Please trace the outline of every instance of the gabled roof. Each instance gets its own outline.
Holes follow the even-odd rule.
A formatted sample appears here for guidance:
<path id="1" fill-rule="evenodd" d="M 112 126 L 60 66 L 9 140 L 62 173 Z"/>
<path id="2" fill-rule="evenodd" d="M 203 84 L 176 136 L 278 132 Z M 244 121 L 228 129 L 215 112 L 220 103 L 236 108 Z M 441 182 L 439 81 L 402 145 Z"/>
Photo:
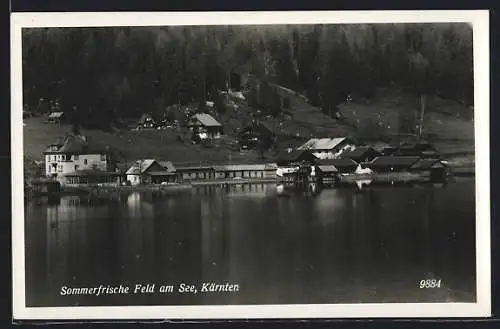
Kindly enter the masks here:
<path id="1" fill-rule="evenodd" d="M 153 159 L 145 159 L 143 160 L 139 160 L 134 163 L 126 172 L 127 175 L 138 175 L 143 173 L 146 172 L 151 165 L 157 161 Z"/>
<path id="2" fill-rule="evenodd" d="M 346 137 L 342 137 L 340 138 L 313 138 L 309 140 L 304 144 L 297 149 L 301 150 L 330 150 L 334 148 L 345 140 L 346 140 Z"/>
<path id="3" fill-rule="evenodd" d="M 339 158 L 337 159 L 330 159 L 318 160 L 317 162 L 319 166 L 328 165 L 332 165 L 338 168 L 340 167 L 344 167 L 357 166 L 358 164 L 354 161 L 352 159 L 344 158 Z"/>
<path id="4" fill-rule="evenodd" d="M 206 113 L 199 113 L 192 116 L 196 119 L 204 126 L 211 127 L 220 127 L 223 125 L 220 123 L 210 115 Z"/>
<path id="5" fill-rule="evenodd" d="M 371 165 L 380 166 L 411 166 L 415 163 L 420 159 L 419 157 L 409 156 L 380 156 L 371 161 Z"/>
<path id="6" fill-rule="evenodd" d="M 64 114 L 64 112 L 52 112 L 49 116 L 49 118 L 61 118 Z"/>
<path id="7" fill-rule="evenodd" d="M 59 139 L 48 147 L 45 152 L 68 153 L 90 154 L 95 153 L 99 154 L 100 153 L 105 152 L 104 148 L 101 146 L 91 142 L 86 137 L 79 135 L 78 136 L 72 135 L 67 135 L 63 140 Z"/>

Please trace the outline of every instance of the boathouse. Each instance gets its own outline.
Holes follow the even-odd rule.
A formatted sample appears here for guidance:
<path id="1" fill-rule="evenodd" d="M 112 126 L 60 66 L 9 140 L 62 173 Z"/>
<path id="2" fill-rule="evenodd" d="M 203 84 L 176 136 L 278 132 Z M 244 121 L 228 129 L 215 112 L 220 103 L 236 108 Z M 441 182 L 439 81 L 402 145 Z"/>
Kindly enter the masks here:
<path id="1" fill-rule="evenodd" d="M 176 171 L 177 179 L 181 181 L 204 180 L 214 180 L 216 176 L 215 174 L 215 170 L 213 166 L 203 166 L 176 166 Z"/>
<path id="2" fill-rule="evenodd" d="M 239 178 L 250 179 L 272 179 L 276 178 L 276 173 L 278 166 L 274 163 L 267 164 L 246 164 L 230 165 L 216 166 L 214 167 L 216 179 L 235 179 Z"/>
<path id="3" fill-rule="evenodd" d="M 308 150 L 315 156 L 320 159 L 333 159 L 343 152 L 350 149 L 354 146 L 354 142 L 350 138 L 346 137 L 342 137 L 338 138 L 313 138 L 309 140 L 297 149 L 303 151 Z"/>
<path id="4" fill-rule="evenodd" d="M 316 167 L 316 174 L 318 178 L 318 180 L 324 184 L 331 184 L 337 182 L 339 178 L 339 170 L 333 165 L 319 165 L 317 166 Z"/>
<path id="5" fill-rule="evenodd" d="M 379 173 L 398 172 L 406 172 L 410 171 L 410 169 L 416 162 L 420 160 L 420 158 L 415 156 L 382 156 L 378 157 L 368 164 L 368 167 L 374 171 Z"/>
<path id="6" fill-rule="evenodd" d="M 128 182 L 132 185 L 147 184 L 160 184 L 164 182 L 172 182 L 176 181 L 176 172 L 175 168 L 171 163 L 167 162 L 163 162 L 161 163 L 153 159 L 137 160 L 126 172 L 126 178 Z"/>

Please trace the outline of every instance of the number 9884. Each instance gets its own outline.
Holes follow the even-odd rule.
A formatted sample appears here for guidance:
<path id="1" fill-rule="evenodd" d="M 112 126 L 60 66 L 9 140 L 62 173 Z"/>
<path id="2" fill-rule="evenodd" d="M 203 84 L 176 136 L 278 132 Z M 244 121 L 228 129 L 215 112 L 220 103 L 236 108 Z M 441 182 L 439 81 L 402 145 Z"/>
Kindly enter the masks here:
<path id="1" fill-rule="evenodd" d="M 440 288 L 441 286 L 441 280 L 433 279 L 428 279 L 424 280 L 421 280 L 419 283 L 419 288 L 423 289 L 428 288 Z"/>

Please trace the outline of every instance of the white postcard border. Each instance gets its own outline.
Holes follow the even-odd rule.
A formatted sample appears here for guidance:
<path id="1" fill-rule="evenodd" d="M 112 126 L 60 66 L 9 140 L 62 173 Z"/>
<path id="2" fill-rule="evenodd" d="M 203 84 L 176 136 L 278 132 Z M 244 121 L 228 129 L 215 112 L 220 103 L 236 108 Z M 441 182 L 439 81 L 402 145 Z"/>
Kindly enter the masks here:
<path id="1" fill-rule="evenodd" d="M 485 10 L 468 11 L 352 11 L 292 12 L 248 12 L 116 13 L 15 13 L 11 15 L 11 100 L 12 194 L 13 318 L 17 320 L 126 319 L 210 319 L 293 318 L 388 318 L 489 317 L 491 312 L 490 218 L 489 117 L 489 13 Z M 473 27 L 474 67 L 476 186 L 476 237 L 477 303 L 433 303 L 323 304 L 277 305 L 199 306 L 138 306 L 104 307 L 25 307 L 25 265 L 23 165 L 22 84 L 22 56 L 21 29 L 27 27 L 139 26 L 185 25 L 339 24 L 346 23 L 412 23 L 416 22 L 436 23 L 441 22 L 469 22 Z"/>

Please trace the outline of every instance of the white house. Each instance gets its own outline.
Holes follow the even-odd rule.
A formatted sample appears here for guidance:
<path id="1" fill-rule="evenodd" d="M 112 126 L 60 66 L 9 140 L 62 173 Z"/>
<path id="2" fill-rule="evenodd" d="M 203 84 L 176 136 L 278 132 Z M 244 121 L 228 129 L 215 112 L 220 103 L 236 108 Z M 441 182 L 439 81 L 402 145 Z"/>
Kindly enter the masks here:
<path id="1" fill-rule="evenodd" d="M 102 179 L 104 183 L 108 181 L 110 176 L 108 174 L 112 171 L 110 158 L 107 150 L 95 145 L 91 145 L 84 136 L 67 135 L 64 139 L 51 144 L 44 152 L 45 162 L 45 173 L 47 177 L 54 178 L 64 184 L 71 184 L 90 183 L 88 177 L 91 172 L 92 180 L 98 181 Z M 102 175 L 97 174 L 102 173 Z"/>

